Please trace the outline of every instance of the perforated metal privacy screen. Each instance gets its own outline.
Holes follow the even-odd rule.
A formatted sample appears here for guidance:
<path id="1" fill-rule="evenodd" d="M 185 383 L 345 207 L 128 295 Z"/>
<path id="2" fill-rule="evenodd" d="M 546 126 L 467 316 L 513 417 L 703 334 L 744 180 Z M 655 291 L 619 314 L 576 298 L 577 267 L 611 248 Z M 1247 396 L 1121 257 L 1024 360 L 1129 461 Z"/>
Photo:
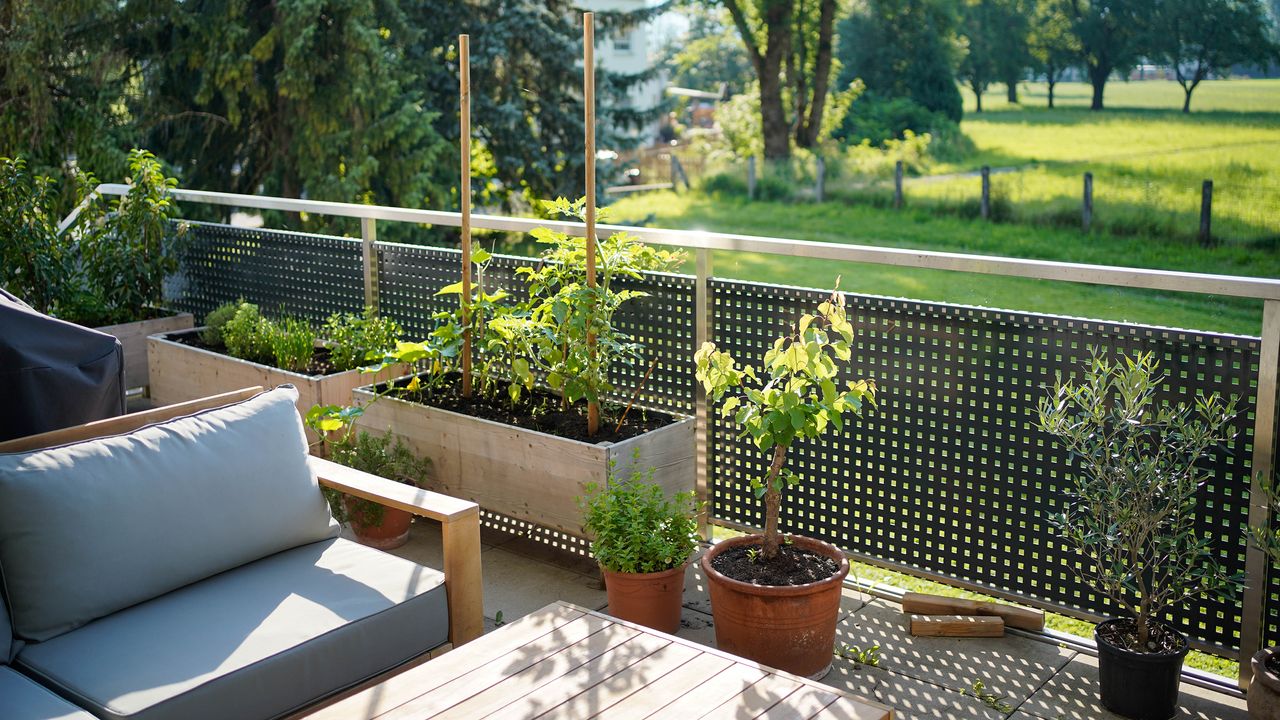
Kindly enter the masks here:
<path id="1" fill-rule="evenodd" d="M 880 387 L 879 406 L 841 432 L 793 448 L 788 465 L 807 481 L 787 495 L 783 528 L 818 537 L 865 555 L 1093 613 L 1109 614 L 1108 602 L 1079 582 L 1069 568 L 1077 559 L 1063 549 L 1043 517 L 1061 508 L 1068 460 L 1054 440 L 1034 428 L 1036 404 L 1058 371 L 1072 373 L 1094 345 L 1120 352 L 1155 351 L 1169 377 L 1163 398 L 1189 402 L 1199 391 L 1240 397 L 1235 440 L 1214 460 L 1213 479 L 1204 489 L 1198 521 L 1230 568 L 1243 572 L 1258 339 L 848 294 L 847 302 L 861 339 L 849 377 L 872 377 Z M 316 321 L 334 311 L 357 311 L 363 303 L 360 243 L 356 240 L 196 225 L 189 234 L 174 305 L 200 314 L 237 296 Z M 694 280 L 688 276 L 656 275 L 639 284 L 652 296 L 638 301 L 618 320 L 645 344 L 657 364 L 640 397 L 645 404 L 689 413 L 693 407 Z M 827 292 L 715 279 L 710 283 L 714 339 L 744 362 L 756 364 L 773 339 Z M 432 313 L 454 302 L 434 291 L 459 279 L 457 251 L 378 243 L 380 307 L 416 336 L 430 330 Z M 765 471 L 765 458 L 718 418 L 713 422 L 710 458 L 714 517 L 759 527 L 762 513 L 743 482 Z M 1238 647 L 1239 603 L 1196 599 L 1173 619 L 1192 638 L 1229 651 Z M 513 269 L 529 259 L 497 257 L 485 285 L 521 292 Z M 1280 578 L 1271 573 L 1265 629 L 1268 644 L 1280 641 Z M 617 374 L 618 395 L 628 395 L 648 367 L 634 367 Z"/>

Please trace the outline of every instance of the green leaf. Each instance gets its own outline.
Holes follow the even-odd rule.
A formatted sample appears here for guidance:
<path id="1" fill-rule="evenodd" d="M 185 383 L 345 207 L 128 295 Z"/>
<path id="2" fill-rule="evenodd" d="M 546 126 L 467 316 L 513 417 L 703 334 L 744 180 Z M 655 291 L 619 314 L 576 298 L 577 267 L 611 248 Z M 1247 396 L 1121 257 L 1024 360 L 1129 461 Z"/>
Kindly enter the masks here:
<path id="1" fill-rule="evenodd" d="M 802 410 L 798 408 L 792 408 L 788 413 L 792 428 L 798 431 L 804 427 L 805 423 L 805 416 Z"/>
<path id="2" fill-rule="evenodd" d="M 456 294 L 461 294 L 463 290 L 463 285 L 461 281 L 445 286 L 438 290 L 434 295 L 438 296 Z"/>
<path id="3" fill-rule="evenodd" d="M 472 251 L 471 258 L 471 262 L 477 264 L 483 264 L 492 258 L 491 254 L 483 248 L 477 248 Z"/>

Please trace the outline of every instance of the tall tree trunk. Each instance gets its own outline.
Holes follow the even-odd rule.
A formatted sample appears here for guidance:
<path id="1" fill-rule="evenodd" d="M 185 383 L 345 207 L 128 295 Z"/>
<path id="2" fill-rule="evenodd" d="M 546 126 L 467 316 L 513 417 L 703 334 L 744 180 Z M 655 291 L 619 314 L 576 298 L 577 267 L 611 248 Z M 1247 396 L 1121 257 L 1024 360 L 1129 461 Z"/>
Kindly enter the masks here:
<path id="1" fill-rule="evenodd" d="M 975 94 L 976 104 L 976 113 L 983 113 L 982 98 L 983 90 L 976 84 L 971 84 L 971 88 Z"/>
<path id="2" fill-rule="evenodd" d="M 836 6 L 835 0 L 822 0 L 820 9 L 819 30 L 812 101 L 811 100 L 807 119 L 800 119 L 796 140 L 800 147 L 811 148 L 817 145 L 828 95 L 833 54 L 833 35 Z"/>
<path id="3" fill-rule="evenodd" d="M 775 481 L 779 476 L 783 466 L 788 447 L 784 445 L 776 445 L 774 449 L 772 461 L 765 483 L 766 491 L 764 495 L 765 508 L 766 512 L 761 554 L 763 560 L 771 560 L 777 556 L 780 543 L 780 537 L 778 529 L 781 500 L 781 492 L 777 489 Z"/>
<path id="4" fill-rule="evenodd" d="M 763 52 L 755 41 L 755 36 L 738 0 L 724 0 L 724 4 L 734 21 L 754 67 L 760 84 L 762 131 L 764 142 L 764 152 L 766 160 L 785 160 L 790 158 L 790 132 L 782 97 L 782 64 L 791 52 L 792 12 L 794 4 L 792 0 L 775 0 L 769 3 L 762 19 L 766 32 L 766 45 Z"/>
<path id="5" fill-rule="evenodd" d="M 1104 109 L 1104 93 L 1105 85 L 1111 72 L 1111 66 L 1091 65 L 1087 68 L 1093 91 L 1092 95 L 1091 110 L 1096 111 L 1100 111 Z"/>
<path id="6" fill-rule="evenodd" d="M 1185 115 L 1190 113 L 1190 103 L 1193 90 L 1193 86 L 1189 86 L 1183 85 L 1184 93 L 1184 103 L 1182 107 L 1182 111 Z"/>
<path id="7" fill-rule="evenodd" d="M 1051 65 L 1046 66 L 1046 77 L 1048 96 L 1048 108 L 1054 109 L 1054 93 L 1057 82 L 1057 78 L 1055 68 Z"/>
<path id="8" fill-rule="evenodd" d="M 1007 94 L 1007 101 L 1011 104 L 1019 104 L 1017 85 L 1017 80 L 1006 82 Z"/>

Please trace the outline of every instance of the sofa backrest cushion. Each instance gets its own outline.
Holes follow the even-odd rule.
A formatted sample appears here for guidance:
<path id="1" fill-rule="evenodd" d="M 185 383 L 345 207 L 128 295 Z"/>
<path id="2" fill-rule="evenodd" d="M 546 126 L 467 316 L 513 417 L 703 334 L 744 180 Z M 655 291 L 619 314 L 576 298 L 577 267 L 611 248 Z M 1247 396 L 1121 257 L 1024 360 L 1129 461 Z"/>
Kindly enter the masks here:
<path id="1" fill-rule="evenodd" d="M 31 452 L 0 455 L 0 571 L 15 636 L 29 641 L 46 640 L 116 611 L 271 554 L 336 535 L 338 531 L 309 466 L 305 432 L 295 405 L 297 390 L 283 386 L 238 403 L 143 427 L 133 432 Z"/>

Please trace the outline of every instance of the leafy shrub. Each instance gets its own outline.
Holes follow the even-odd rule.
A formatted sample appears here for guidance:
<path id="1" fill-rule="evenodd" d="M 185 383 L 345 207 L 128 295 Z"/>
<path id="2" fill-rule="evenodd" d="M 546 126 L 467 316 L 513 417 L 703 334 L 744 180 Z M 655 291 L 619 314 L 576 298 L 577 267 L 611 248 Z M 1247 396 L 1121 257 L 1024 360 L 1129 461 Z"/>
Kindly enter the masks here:
<path id="1" fill-rule="evenodd" d="M 757 180 L 757 198 L 764 201 L 790 202 L 795 199 L 795 183 L 779 175 L 767 174 Z"/>
<path id="2" fill-rule="evenodd" d="M 380 361 L 386 352 L 394 348 L 402 335 L 402 329 L 394 319 L 377 316 L 372 308 L 366 308 L 363 315 L 347 314 L 334 314 L 329 317 L 323 330 L 324 337 L 329 341 L 330 361 L 336 371 L 351 370 L 374 361 Z"/>
<path id="3" fill-rule="evenodd" d="M 887 141 L 904 138 L 908 130 L 918 135 L 925 133 L 954 135 L 960 133 L 957 125 L 940 113 L 932 112 L 922 105 L 908 98 L 884 98 L 867 93 L 849 107 L 843 126 L 836 132 L 836 136 L 847 144 L 856 145 L 865 140 L 878 147 L 883 147 Z"/>
<path id="4" fill-rule="evenodd" d="M 744 170 L 741 175 L 734 173 L 718 173 L 705 177 L 700 185 L 703 193 L 716 198 L 729 197 L 745 197 L 748 191 Z"/>
<path id="5" fill-rule="evenodd" d="M 255 362 L 262 362 L 272 355 L 267 339 L 268 321 L 260 315 L 258 306 L 250 303 L 240 303 L 233 317 L 222 326 L 222 339 L 228 353 L 234 357 Z"/>
<path id="6" fill-rule="evenodd" d="M 693 492 L 679 493 L 669 500 L 660 486 L 645 481 L 653 476 L 650 470 L 647 477 L 638 471 L 626 480 L 612 479 L 607 487 L 601 488 L 595 483 L 589 483 L 586 488 L 588 495 L 577 500 L 584 513 L 584 527 L 594 538 L 591 544 L 592 553 L 603 567 L 614 572 L 637 573 L 657 572 L 679 567 L 689 559 L 697 544 L 696 503 Z"/>
<path id="7" fill-rule="evenodd" d="M 317 336 L 315 331 L 306 321 L 289 316 L 277 322 L 265 321 L 265 341 L 278 368 L 294 372 L 305 373 L 308 369 L 314 356 Z"/>
<path id="8" fill-rule="evenodd" d="M 40 312 L 65 317 L 68 310 L 76 306 L 79 289 L 77 258 L 71 233 L 57 234 L 59 220 L 54 213 L 57 197 L 55 181 L 48 177 L 30 175 L 22 158 L 0 158 L 0 281 L 1 285 Z"/>
<path id="9" fill-rule="evenodd" d="M 383 435 L 373 435 L 364 431 L 354 432 L 349 428 L 328 446 L 329 457 L 340 464 L 414 487 L 424 487 L 431 463 L 429 459 L 417 457 L 400 438 L 394 438 L 390 430 Z M 378 503 L 358 498 L 350 498 L 352 509 L 367 524 L 374 527 L 380 526 L 384 517 L 385 507 Z M 343 501 L 344 495 L 336 490 L 324 488 L 326 498 L 336 519 L 345 525 L 350 519 Z M 320 407 L 318 406 L 308 413 L 309 420 Z"/>
<path id="10" fill-rule="evenodd" d="M 205 329 L 201 330 L 199 336 L 203 343 L 212 346 L 224 346 L 223 328 L 235 316 L 238 309 L 246 301 L 242 298 L 237 301 L 223 304 L 207 314 L 204 321 Z"/>

